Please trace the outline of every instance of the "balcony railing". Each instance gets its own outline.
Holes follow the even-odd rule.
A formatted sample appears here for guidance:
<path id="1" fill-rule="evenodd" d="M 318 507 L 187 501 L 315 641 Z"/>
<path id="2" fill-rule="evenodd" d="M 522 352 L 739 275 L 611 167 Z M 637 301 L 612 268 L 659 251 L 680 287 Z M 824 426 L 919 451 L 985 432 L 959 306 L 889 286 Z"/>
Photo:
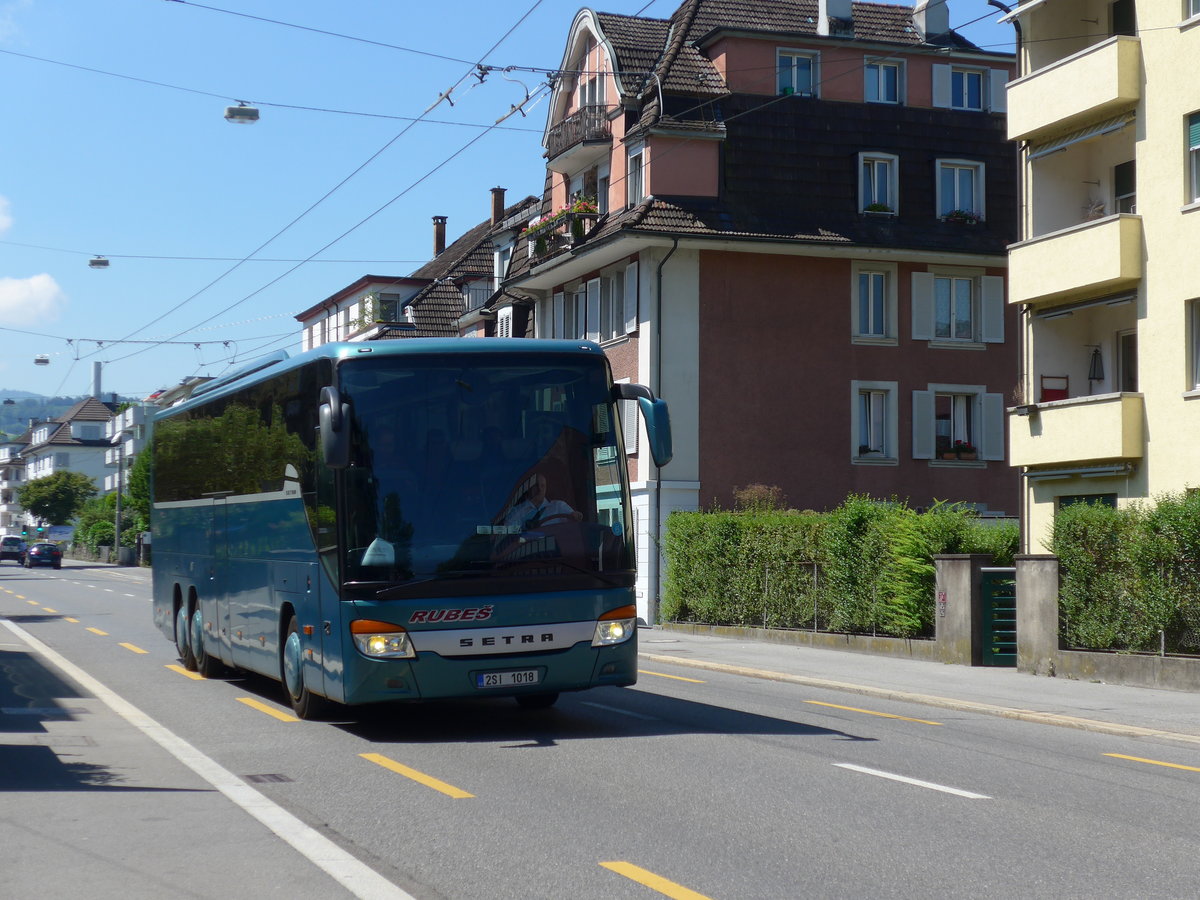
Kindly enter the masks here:
<path id="1" fill-rule="evenodd" d="M 1077 128 L 1090 122 L 1104 119 L 1137 105 L 1141 92 L 1140 38 L 1117 36 L 1014 81 L 1008 85 L 1008 135 L 1011 140 L 1036 140 Z"/>
<path id="2" fill-rule="evenodd" d="M 1030 303 L 1041 306 L 1100 296 L 1111 292 L 1135 288 L 1141 280 L 1143 271 L 1141 218 L 1137 215 L 1119 214 L 1009 245 L 1009 303 Z"/>
<path id="3" fill-rule="evenodd" d="M 572 149 L 587 143 L 603 143 L 610 146 L 612 138 L 607 107 L 600 105 L 588 105 L 580 108 L 550 128 L 547 138 L 547 156 L 551 161 Z"/>
<path id="4" fill-rule="evenodd" d="M 599 217 L 596 213 L 566 212 L 538 226 L 532 227 L 525 233 L 530 243 L 530 256 L 535 261 L 572 246 L 584 240 L 595 225 Z"/>
<path id="5" fill-rule="evenodd" d="M 1143 396 L 1139 393 L 1112 393 L 1056 401 L 1016 408 L 1010 419 L 1010 464 L 1016 466 L 1074 465 L 1100 461 L 1140 459 L 1144 455 Z"/>

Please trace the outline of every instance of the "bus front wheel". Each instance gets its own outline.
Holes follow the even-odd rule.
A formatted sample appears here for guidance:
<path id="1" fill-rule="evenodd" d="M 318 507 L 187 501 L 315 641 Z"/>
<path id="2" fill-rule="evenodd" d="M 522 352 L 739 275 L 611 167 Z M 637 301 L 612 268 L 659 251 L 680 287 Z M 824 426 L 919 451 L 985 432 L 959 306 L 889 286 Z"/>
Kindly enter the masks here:
<path id="1" fill-rule="evenodd" d="M 190 646 L 195 662 L 195 670 L 205 678 L 213 678 L 219 676 L 223 670 L 220 660 L 208 654 L 204 647 L 204 623 L 201 609 L 198 604 L 191 618 Z"/>
<path id="2" fill-rule="evenodd" d="M 281 677 L 290 703 L 297 716 L 302 719 L 318 718 L 328 706 L 328 701 L 312 693 L 307 687 L 304 681 L 303 649 L 299 624 L 294 616 L 290 619 L 281 653 Z"/>
<path id="3" fill-rule="evenodd" d="M 177 611 L 175 622 L 175 643 L 179 657 L 185 669 L 192 671 L 196 671 L 196 660 L 193 654 L 190 641 L 190 627 L 189 617 L 186 605 L 181 605 Z"/>

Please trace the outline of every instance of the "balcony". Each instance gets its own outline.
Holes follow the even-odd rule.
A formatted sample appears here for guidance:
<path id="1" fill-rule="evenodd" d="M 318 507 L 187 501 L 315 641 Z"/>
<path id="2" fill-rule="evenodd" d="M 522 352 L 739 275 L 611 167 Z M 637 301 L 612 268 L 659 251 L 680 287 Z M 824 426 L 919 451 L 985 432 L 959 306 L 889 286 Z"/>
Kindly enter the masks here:
<path id="1" fill-rule="evenodd" d="M 1052 305 L 1136 288 L 1143 274 L 1142 223 L 1139 216 L 1121 213 L 1009 245 L 1009 302 L 1017 304 Z"/>
<path id="2" fill-rule="evenodd" d="M 577 172 L 608 156 L 611 150 L 612 138 L 607 106 L 599 105 L 590 105 L 581 107 L 550 128 L 546 140 L 548 167 L 557 172 Z"/>
<path id="3" fill-rule="evenodd" d="M 1143 399 L 1141 393 L 1111 393 L 1102 395 L 1073 398 L 1017 408 L 1010 418 L 1010 465 L 1017 466 L 1073 465 L 1106 460 L 1139 460 L 1144 454 Z"/>
<path id="4" fill-rule="evenodd" d="M 1011 140 L 1036 140 L 1081 127 L 1089 122 L 1111 117 L 1136 105 L 1140 98 L 1141 67 L 1140 60 L 1140 38 L 1125 36 L 1115 36 L 1010 83 L 1008 87 L 1008 135 Z"/>

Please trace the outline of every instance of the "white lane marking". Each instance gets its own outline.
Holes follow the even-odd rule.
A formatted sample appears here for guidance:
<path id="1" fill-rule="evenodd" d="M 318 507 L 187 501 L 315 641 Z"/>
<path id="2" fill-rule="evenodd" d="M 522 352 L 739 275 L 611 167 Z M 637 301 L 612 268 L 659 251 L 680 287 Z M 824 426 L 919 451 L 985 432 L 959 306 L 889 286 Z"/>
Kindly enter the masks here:
<path id="1" fill-rule="evenodd" d="M 589 701 L 581 701 L 581 705 L 583 705 L 602 710 L 637 719 L 649 721 L 657 721 L 657 717 L 647 715 L 634 712 L 616 707 Z"/>
<path id="2" fill-rule="evenodd" d="M 77 666 L 12 622 L 0 618 L 0 623 L 93 694 L 115 712 L 161 746 L 181 762 L 342 885 L 356 897 L 366 900 L 416 900 L 413 897 L 290 813 L 275 804 L 258 791 L 145 714 Z"/>
<path id="3" fill-rule="evenodd" d="M 988 796 L 895 774 L 851 764 L 833 764 L 838 767 L 895 781 L 925 788 L 970 799 L 993 799 Z"/>

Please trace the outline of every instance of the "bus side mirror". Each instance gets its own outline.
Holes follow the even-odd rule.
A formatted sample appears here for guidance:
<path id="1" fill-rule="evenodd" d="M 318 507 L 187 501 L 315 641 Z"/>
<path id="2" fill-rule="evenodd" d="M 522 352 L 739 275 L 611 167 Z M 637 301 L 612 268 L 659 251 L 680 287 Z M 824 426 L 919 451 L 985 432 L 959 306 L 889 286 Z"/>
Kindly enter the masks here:
<path id="1" fill-rule="evenodd" d="M 668 409 L 666 402 L 656 397 L 649 388 L 640 384 L 621 383 L 613 385 L 613 398 L 619 400 L 636 400 L 645 422 L 650 449 L 655 465 L 660 468 L 668 464 L 673 457 L 672 439 Z"/>
<path id="2" fill-rule="evenodd" d="M 319 411 L 320 441 L 323 458 L 327 466 L 332 469 L 345 468 L 349 462 L 350 450 L 349 407 L 342 403 L 337 389 L 330 386 L 322 387 Z"/>

